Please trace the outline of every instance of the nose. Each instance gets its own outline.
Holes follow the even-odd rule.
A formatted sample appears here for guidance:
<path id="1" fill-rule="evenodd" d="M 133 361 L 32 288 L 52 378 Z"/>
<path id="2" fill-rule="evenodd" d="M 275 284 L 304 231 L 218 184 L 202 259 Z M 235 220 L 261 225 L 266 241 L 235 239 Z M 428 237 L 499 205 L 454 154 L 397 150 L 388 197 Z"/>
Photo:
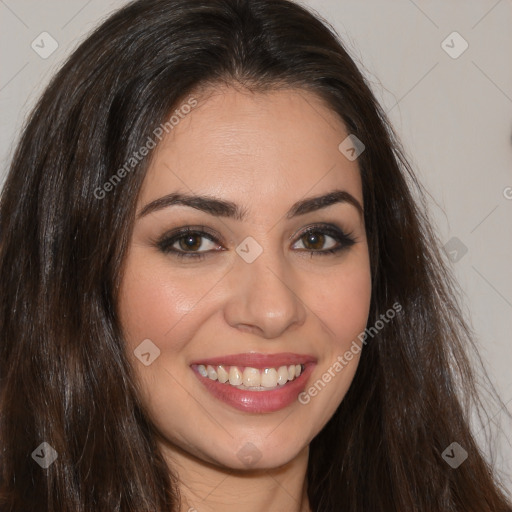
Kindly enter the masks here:
<path id="1" fill-rule="evenodd" d="M 228 285 L 230 290 L 224 309 L 225 319 L 229 325 L 240 330 L 254 333 L 266 339 L 277 338 L 290 329 L 297 328 L 305 322 L 306 316 L 306 307 L 299 294 L 297 279 L 293 276 L 293 270 L 286 262 L 266 255 L 265 251 L 253 263 L 247 263 L 240 258 L 235 264 L 231 271 Z"/>

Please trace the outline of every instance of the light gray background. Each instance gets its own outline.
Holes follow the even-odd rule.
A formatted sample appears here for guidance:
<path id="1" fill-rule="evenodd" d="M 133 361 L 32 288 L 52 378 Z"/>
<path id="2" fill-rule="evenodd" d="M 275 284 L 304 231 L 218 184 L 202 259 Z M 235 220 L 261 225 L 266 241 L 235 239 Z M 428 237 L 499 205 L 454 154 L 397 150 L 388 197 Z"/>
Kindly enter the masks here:
<path id="1" fill-rule="evenodd" d="M 452 266 L 465 294 L 465 308 L 479 340 L 481 354 L 491 377 L 508 409 L 512 413 L 512 86 L 512 0 L 365 0 L 309 0 L 302 2 L 316 10 L 336 28 L 351 54 L 359 63 L 401 138 L 420 179 L 432 196 L 431 209 L 443 244 L 456 236 L 469 251 Z M 0 0 L 0 39 L 1 43 L 0 94 L 1 115 L 0 144 L 0 181 L 4 179 L 21 126 L 32 105 L 62 61 L 85 36 L 112 11 L 125 4 L 125 0 Z M 501 431 L 496 428 L 497 444 L 493 454 L 508 488 L 512 493 L 512 424 L 502 409 L 491 409 L 491 426 L 501 424 Z M 30 45 L 43 32 L 47 32 L 59 43 L 56 51 L 46 59 L 41 58 Z M 450 57 L 443 48 L 456 52 L 462 48 L 460 39 L 447 38 L 455 30 L 470 46 L 457 58 Z"/>

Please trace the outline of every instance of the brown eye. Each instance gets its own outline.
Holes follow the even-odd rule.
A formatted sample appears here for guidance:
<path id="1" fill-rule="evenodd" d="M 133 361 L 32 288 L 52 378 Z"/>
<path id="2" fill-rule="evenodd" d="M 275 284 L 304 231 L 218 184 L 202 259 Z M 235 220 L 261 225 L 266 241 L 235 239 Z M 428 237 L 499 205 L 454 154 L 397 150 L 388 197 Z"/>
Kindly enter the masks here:
<path id="1" fill-rule="evenodd" d="M 303 240 L 303 244 L 306 249 L 315 250 L 320 250 L 324 249 L 324 245 L 326 237 L 324 234 L 317 232 L 310 232 L 300 238 Z"/>
<path id="2" fill-rule="evenodd" d="M 333 254 L 348 248 L 357 242 L 351 235 L 346 233 L 335 225 L 329 224 L 321 225 L 311 226 L 302 233 L 291 248 L 304 252 L 308 252 L 312 255 L 326 255 Z"/>
<path id="3" fill-rule="evenodd" d="M 202 237 L 197 234 L 190 234 L 182 237 L 178 240 L 179 248 L 184 251 L 197 251 L 201 247 L 202 243 Z"/>
<path id="4" fill-rule="evenodd" d="M 194 230 L 187 228 L 173 233 L 172 235 L 165 235 L 157 243 L 158 248 L 165 254 L 172 254 L 179 257 L 183 256 L 194 257 L 201 257 L 208 253 L 221 250 L 223 249 L 216 239 L 213 235 L 203 230 Z"/>
<path id="5" fill-rule="evenodd" d="M 318 230 L 310 230 L 301 236 L 298 241 L 302 247 L 295 247 L 302 250 L 315 251 L 325 251 L 330 250 L 334 248 L 339 245 L 338 240 L 333 236 L 322 232 Z"/>

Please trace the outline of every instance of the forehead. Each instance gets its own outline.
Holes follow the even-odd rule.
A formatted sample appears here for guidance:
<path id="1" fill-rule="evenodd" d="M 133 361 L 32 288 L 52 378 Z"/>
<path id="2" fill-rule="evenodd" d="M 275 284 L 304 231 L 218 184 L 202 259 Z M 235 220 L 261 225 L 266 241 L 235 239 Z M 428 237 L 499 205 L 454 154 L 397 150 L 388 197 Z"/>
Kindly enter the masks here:
<path id="1" fill-rule="evenodd" d="M 270 208 L 274 201 L 291 203 L 307 193 L 321 193 L 336 188 L 344 188 L 362 202 L 360 175 L 357 161 L 349 161 L 338 149 L 339 144 L 349 135 L 342 120 L 315 95 L 304 90 L 278 90 L 260 93 L 226 87 L 220 87 L 197 96 L 197 106 L 187 114 L 181 116 L 179 121 L 156 148 L 141 193 L 141 201 L 149 201 L 176 190 L 201 194 L 211 194 L 235 201 L 239 198 L 257 197 L 261 203 L 267 200 Z"/>

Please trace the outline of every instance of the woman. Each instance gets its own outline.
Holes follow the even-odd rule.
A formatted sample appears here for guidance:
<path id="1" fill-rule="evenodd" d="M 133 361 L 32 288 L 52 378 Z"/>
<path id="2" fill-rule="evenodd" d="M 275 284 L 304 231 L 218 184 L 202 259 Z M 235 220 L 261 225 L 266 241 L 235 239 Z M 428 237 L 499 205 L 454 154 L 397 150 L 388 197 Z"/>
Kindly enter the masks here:
<path id="1" fill-rule="evenodd" d="M 112 15 L 76 50 L 50 84 L 30 118 L 16 152 L 0 203 L 1 349 L 1 462 L 0 495 L 1 511 L 318 511 L 512 511 L 467 426 L 475 388 L 464 349 L 471 339 L 456 302 L 453 285 L 422 205 L 414 202 L 413 194 L 421 191 L 378 104 L 354 63 L 328 28 L 304 9 L 286 0 L 138 0 Z"/>

